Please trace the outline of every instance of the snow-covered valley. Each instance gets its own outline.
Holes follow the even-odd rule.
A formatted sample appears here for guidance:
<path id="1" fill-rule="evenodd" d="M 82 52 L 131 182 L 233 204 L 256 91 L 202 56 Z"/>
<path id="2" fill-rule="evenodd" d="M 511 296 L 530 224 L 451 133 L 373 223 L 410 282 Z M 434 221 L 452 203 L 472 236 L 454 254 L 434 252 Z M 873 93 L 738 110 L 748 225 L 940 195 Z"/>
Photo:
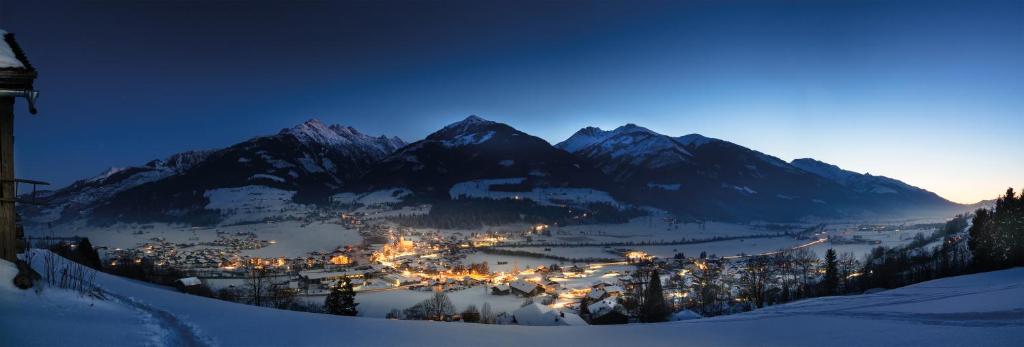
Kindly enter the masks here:
<path id="1" fill-rule="evenodd" d="M 810 299 L 731 316 L 675 322 L 621 326 L 541 327 L 368 319 L 286 311 L 243 305 L 178 293 L 168 289 L 100 273 L 95 283 L 109 298 L 105 300 L 80 296 L 76 293 L 46 286 L 40 292 L 18 290 L 10 285 L 14 265 L 3 262 L 0 292 L 0 332 L 5 344 L 16 346 L 68 344 L 72 341 L 79 345 L 171 345 L 270 346 L 293 345 L 413 346 L 486 345 L 494 346 L 549 345 L 609 346 L 634 345 L 657 346 L 704 345 L 775 345 L 796 346 L 847 345 L 1012 346 L 1024 338 L 1024 274 L 1021 268 L 942 279 L 878 293 Z"/>

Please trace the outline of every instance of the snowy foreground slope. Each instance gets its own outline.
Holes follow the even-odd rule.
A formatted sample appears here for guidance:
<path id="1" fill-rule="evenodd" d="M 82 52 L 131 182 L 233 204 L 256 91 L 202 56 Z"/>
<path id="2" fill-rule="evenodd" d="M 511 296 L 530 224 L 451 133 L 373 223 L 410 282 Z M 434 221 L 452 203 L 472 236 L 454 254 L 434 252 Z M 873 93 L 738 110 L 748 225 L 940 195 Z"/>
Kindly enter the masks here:
<path id="1" fill-rule="evenodd" d="M 1024 339 L 1024 268 L 937 280 L 903 288 L 868 295 L 812 299 L 733 316 L 668 323 L 607 326 L 530 327 L 354 318 L 295 312 L 248 306 L 181 294 L 147 284 L 99 273 L 96 281 L 111 298 L 105 302 L 47 287 L 41 294 L 14 289 L 10 284 L 12 265 L 4 261 L 0 289 L 0 335 L 5 346 L 68 344 L 85 345 L 111 345 L 114 340 L 127 345 L 202 345 L 245 346 L 292 345 L 409 346 L 450 346 L 454 345 L 523 346 L 538 345 L 579 346 L 783 345 L 788 346 L 883 345 L 1015 345 Z"/>

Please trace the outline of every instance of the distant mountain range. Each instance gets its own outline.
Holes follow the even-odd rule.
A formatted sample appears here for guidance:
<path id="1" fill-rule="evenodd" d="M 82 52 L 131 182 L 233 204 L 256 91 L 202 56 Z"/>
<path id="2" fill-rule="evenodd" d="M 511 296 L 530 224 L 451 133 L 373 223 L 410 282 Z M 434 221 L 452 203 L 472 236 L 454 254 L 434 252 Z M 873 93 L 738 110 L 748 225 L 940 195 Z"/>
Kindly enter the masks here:
<path id="1" fill-rule="evenodd" d="M 610 131 L 587 126 L 556 146 L 504 124 L 471 116 L 409 144 L 396 137 L 365 135 L 353 128 L 336 125 L 327 126 L 314 119 L 270 136 L 257 137 L 220 150 L 185 152 L 139 166 L 111 169 L 95 177 L 80 180 L 64 188 L 40 195 L 46 206 L 20 206 L 20 212 L 28 222 L 60 223 L 81 220 L 103 224 L 115 222 L 180 221 L 216 223 L 219 215 L 209 209 L 211 191 L 228 188 L 261 186 L 289 192 L 294 203 L 327 204 L 335 194 L 365 192 L 404 187 L 424 202 L 462 197 L 468 187 L 475 187 L 472 196 L 490 198 L 522 197 L 543 204 L 571 207 L 600 201 L 618 206 L 655 207 L 690 219 L 792 221 L 800 219 L 945 214 L 965 208 L 935 194 L 891 178 L 856 173 L 812 159 L 798 159 L 789 163 L 743 146 L 695 134 L 673 138 L 630 123 Z"/>
<path id="2" fill-rule="evenodd" d="M 777 158 L 730 142 L 694 134 L 677 137 L 666 136 L 633 124 L 629 124 L 607 131 L 591 127 L 583 129 L 556 146 L 583 158 L 621 186 L 616 190 L 625 200 L 658 207 L 683 215 L 730 220 L 794 220 L 809 216 L 836 218 L 852 216 L 888 216 L 949 210 L 959 206 L 931 192 L 889 178 L 858 174 L 810 159 L 799 159 L 789 163 Z"/>

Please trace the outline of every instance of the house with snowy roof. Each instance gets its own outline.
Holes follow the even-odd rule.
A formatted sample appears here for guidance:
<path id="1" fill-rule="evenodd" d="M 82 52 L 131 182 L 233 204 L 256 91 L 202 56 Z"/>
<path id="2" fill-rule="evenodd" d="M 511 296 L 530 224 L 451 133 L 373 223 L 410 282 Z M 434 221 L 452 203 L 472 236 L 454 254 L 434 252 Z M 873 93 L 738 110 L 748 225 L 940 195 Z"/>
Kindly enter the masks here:
<path id="1" fill-rule="evenodd" d="M 515 310 L 512 314 L 513 322 L 520 325 L 541 326 L 581 325 L 586 325 L 585 321 L 577 315 L 570 313 L 560 312 L 538 303 L 532 303 Z"/>
<path id="2" fill-rule="evenodd" d="M 587 293 L 586 298 L 590 301 L 598 301 L 604 299 L 608 296 L 607 292 L 602 288 L 594 288 Z"/>
<path id="3" fill-rule="evenodd" d="M 623 307 L 616 298 L 607 298 L 590 304 L 586 307 L 589 313 L 589 320 L 590 324 L 595 325 L 620 324 L 624 324 L 628 323 L 628 315 Z"/>
<path id="4" fill-rule="evenodd" d="M 530 297 L 544 292 L 544 288 L 540 285 L 535 283 L 531 283 L 523 281 L 514 281 L 509 284 L 512 293 L 519 296 L 526 297 Z"/>
<path id="5" fill-rule="evenodd" d="M 198 294 L 202 293 L 204 288 L 202 282 L 199 278 L 195 277 L 184 277 L 186 278 L 181 278 L 173 282 L 175 288 L 182 292 L 192 294 Z"/>
<path id="6" fill-rule="evenodd" d="M 507 295 L 511 293 L 510 290 L 511 290 L 509 285 L 495 285 L 490 287 L 491 293 L 493 295 Z"/>

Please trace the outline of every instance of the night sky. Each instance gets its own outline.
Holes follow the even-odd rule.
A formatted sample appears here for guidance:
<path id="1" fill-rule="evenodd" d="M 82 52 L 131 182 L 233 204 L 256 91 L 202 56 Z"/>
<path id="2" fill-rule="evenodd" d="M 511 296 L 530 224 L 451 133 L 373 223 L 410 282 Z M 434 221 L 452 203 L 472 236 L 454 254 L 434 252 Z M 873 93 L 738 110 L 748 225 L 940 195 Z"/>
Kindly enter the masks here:
<path id="1" fill-rule="evenodd" d="M 301 2 L 283 4 L 225 1 L 56 2 L 0 0 L 0 28 L 14 33 L 39 72 L 40 114 L 30 118 L 19 100 L 16 121 L 18 177 L 47 180 L 61 186 L 115 166 L 137 165 L 184 150 L 217 148 L 288 127 L 310 118 L 353 126 L 371 135 L 397 135 L 410 142 L 470 114 L 506 123 L 556 144 L 583 126 L 613 127 L 632 122 L 669 135 L 698 133 L 727 140 L 789 160 L 809 156 L 856 171 L 895 177 L 962 203 L 991 198 L 1009 186 L 1024 184 L 1024 2 L 942 1 L 780 1 L 560 2 L 521 4 L 517 1 L 427 2 Z"/>

